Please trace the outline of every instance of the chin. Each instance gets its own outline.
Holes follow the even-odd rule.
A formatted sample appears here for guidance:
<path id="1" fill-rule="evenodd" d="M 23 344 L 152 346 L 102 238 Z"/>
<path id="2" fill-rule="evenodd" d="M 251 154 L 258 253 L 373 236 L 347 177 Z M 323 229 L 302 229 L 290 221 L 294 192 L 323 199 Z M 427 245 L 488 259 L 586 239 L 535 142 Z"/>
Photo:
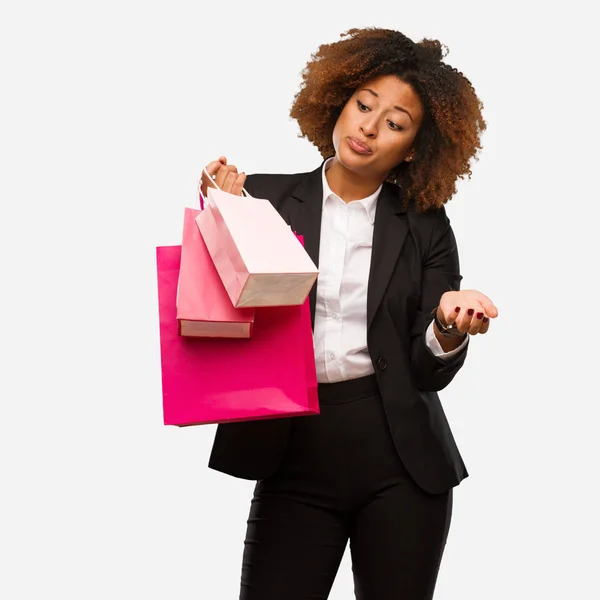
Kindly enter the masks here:
<path id="1" fill-rule="evenodd" d="M 356 154 L 349 148 L 344 148 L 336 150 L 336 158 L 343 167 L 350 171 L 360 175 L 364 175 L 371 171 L 371 167 L 370 162 L 373 157 L 372 155 L 366 156 L 361 156 Z"/>

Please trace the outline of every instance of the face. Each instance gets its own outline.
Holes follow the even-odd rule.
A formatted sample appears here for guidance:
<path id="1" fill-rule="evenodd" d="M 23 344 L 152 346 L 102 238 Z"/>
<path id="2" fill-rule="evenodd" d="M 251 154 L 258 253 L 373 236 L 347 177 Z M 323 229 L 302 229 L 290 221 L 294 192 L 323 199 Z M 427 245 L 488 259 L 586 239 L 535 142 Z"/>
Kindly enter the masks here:
<path id="1" fill-rule="evenodd" d="M 392 74 L 376 78 L 359 87 L 347 103 L 336 123 L 333 133 L 333 143 L 337 159 L 343 167 L 365 178 L 384 180 L 389 172 L 403 161 L 414 159 L 413 145 L 423 118 L 423 105 L 412 87 Z"/>

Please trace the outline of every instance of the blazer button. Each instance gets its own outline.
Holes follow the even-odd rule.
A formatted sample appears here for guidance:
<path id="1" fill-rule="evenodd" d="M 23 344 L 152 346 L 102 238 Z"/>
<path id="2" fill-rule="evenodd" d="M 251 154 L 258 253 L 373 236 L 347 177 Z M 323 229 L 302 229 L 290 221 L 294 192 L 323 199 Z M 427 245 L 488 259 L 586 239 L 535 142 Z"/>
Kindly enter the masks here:
<path id="1" fill-rule="evenodd" d="M 385 358 L 381 357 L 379 357 L 376 362 L 376 364 L 379 370 L 383 371 L 386 370 L 387 366 L 387 362 Z"/>

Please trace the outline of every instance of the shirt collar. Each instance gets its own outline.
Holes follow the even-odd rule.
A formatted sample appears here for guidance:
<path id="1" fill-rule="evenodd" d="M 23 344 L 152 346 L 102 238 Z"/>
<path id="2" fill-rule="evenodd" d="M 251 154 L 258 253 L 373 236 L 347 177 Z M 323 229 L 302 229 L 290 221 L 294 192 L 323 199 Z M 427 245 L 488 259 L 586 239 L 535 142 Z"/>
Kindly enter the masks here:
<path id="1" fill-rule="evenodd" d="M 354 201 L 360 203 L 364 208 L 372 225 L 374 222 L 377 203 L 378 198 L 383 186 L 383 182 L 376 191 L 366 198 Z M 329 187 L 325 173 L 333 160 L 333 156 L 324 162 L 322 172 L 323 194 L 323 207 L 328 197 L 332 195 L 339 198 Z"/>

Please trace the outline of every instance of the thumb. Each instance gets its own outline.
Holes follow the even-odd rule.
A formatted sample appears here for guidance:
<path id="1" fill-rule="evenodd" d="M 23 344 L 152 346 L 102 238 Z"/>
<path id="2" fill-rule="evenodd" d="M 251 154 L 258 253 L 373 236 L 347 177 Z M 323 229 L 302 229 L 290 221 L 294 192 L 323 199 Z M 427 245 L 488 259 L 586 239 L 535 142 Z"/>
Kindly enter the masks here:
<path id="1" fill-rule="evenodd" d="M 487 315 L 491 318 L 496 318 L 498 315 L 498 309 L 490 299 L 486 296 L 482 294 L 482 296 L 479 300 Z"/>

